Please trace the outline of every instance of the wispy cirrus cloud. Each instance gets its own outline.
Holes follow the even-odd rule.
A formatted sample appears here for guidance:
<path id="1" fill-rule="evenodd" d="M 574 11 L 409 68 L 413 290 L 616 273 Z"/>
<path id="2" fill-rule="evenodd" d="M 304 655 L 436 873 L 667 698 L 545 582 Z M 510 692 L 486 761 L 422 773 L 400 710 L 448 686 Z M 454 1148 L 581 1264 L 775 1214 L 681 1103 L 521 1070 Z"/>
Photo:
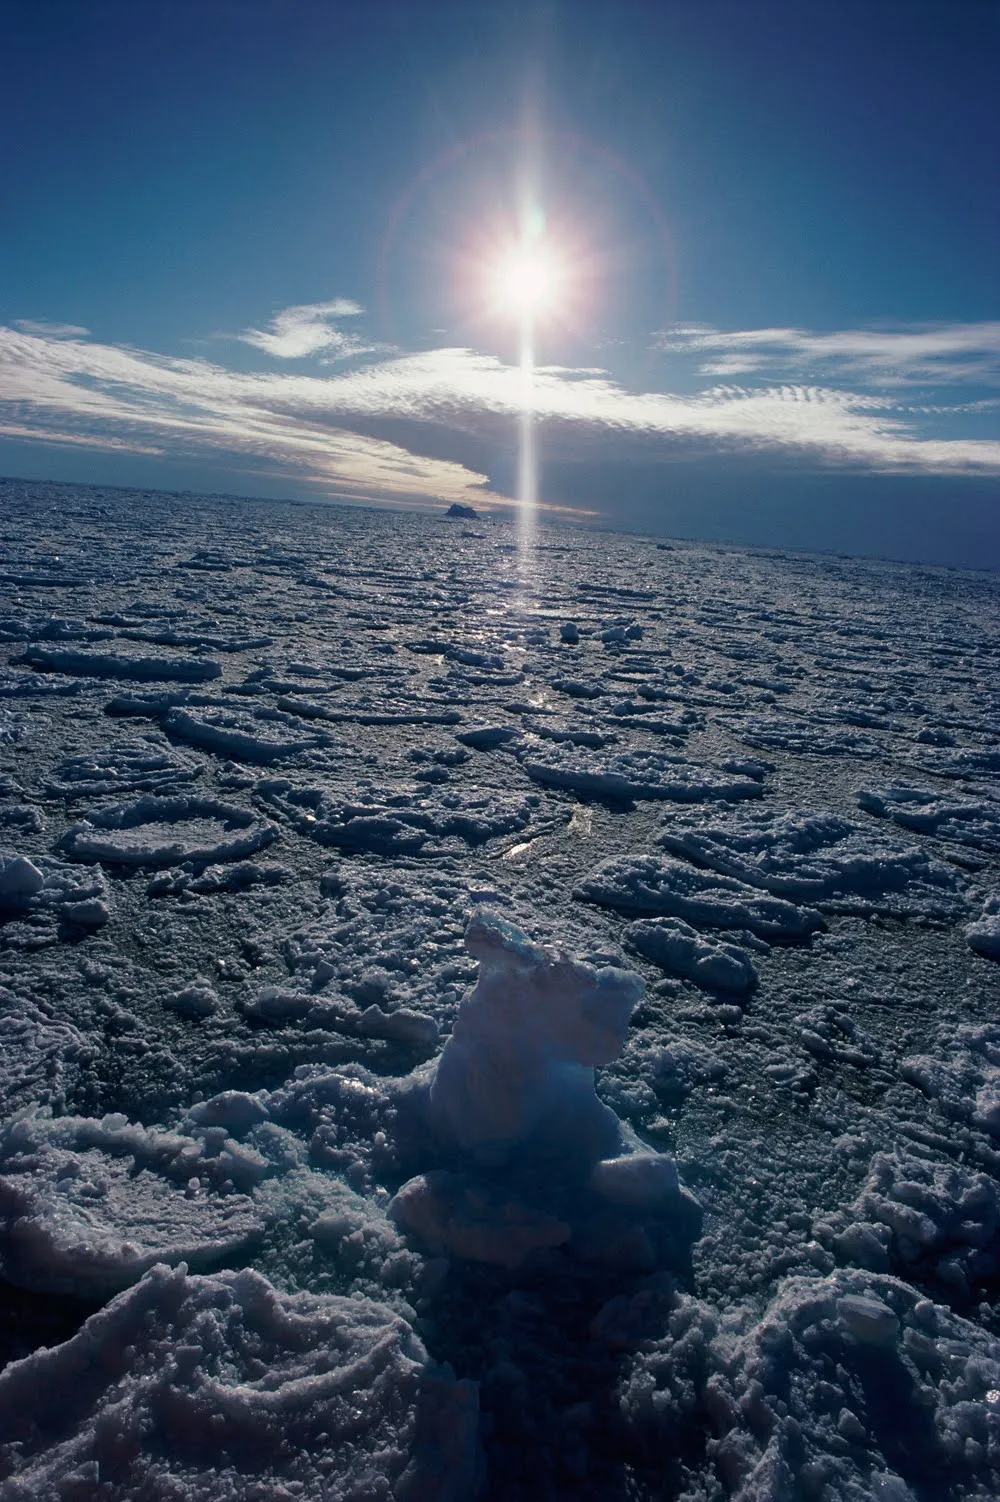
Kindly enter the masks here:
<path id="1" fill-rule="evenodd" d="M 475 501 L 488 483 L 486 476 L 447 460 L 426 459 L 379 438 L 351 431 L 318 402 L 306 403 L 294 395 L 303 377 L 238 373 L 204 360 L 169 357 L 131 348 L 77 340 L 45 338 L 0 326 L 0 422 L 16 436 L 43 442 L 69 443 L 229 464 L 236 456 L 325 488 L 331 493 L 401 504 L 434 497 L 444 500 Z M 305 377 L 306 388 L 330 383 Z"/>
<path id="2" fill-rule="evenodd" d="M 809 372 L 826 380 L 840 378 L 879 386 L 1000 385 L 1000 321 L 975 323 L 910 325 L 896 328 L 867 328 L 818 333 L 792 327 L 726 331 L 698 325 L 680 326 L 657 334 L 654 345 L 663 352 L 697 357 L 702 375 L 726 378 L 749 375 L 786 379 Z"/>
<path id="3" fill-rule="evenodd" d="M 323 355 L 329 360 L 339 360 L 376 352 L 385 347 L 365 341 L 359 334 L 345 331 L 338 326 L 338 320 L 357 317 L 365 312 L 363 307 L 352 299 L 339 298 L 327 302 L 290 306 L 278 312 L 266 329 L 246 329 L 234 337 L 278 359 L 287 360 Z"/>
<path id="4" fill-rule="evenodd" d="M 385 358 L 336 374 L 237 370 L 200 358 L 182 358 L 94 341 L 0 327 L 0 419 L 10 436 L 148 453 L 278 473 L 339 495 L 402 504 L 437 499 L 479 504 L 506 501 L 491 485 L 489 473 L 497 454 L 513 452 L 524 395 L 522 371 L 491 356 L 458 348 Z M 603 371 L 548 366 L 535 372 L 532 403 L 546 461 L 668 464 L 713 454 L 763 454 L 810 469 L 841 466 L 871 472 L 959 476 L 1000 474 L 1000 441 L 943 432 L 933 409 L 908 406 L 889 391 L 858 391 L 802 382 L 718 384 L 695 394 L 628 390 Z"/>
<path id="5" fill-rule="evenodd" d="M 90 332 L 88 328 L 78 325 L 66 323 L 25 319 L 16 321 L 15 326 L 23 332 L 50 338 L 75 338 L 88 336 Z"/>
<path id="6" fill-rule="evenodd" d="M 887 396 L 796 384 L 759 387 L 720 385 L 692 396 L 657 392 L 629 392 L 604 373 L 549 367 L 535 371 L 532 390 L 534 416 L 544 432 L 546 451 L 575 455 L 596 447 L 670 458 L 673 445 L 770 449 L 798 455 L 801 459 L 879 469 L 944 473 L 1000 471 L 1000 442 L 979 439 L 936 438 L 922 431 L 911 415 Z M 346 374 L 328 385 L 299 389 L 298 401 L 328 403 L 352 418 L 398 418 L 461 430 L 474 423 L 494 441 L 513 423 L 522 408 L 523 380 L 520 369 L 464 349 L 442 349 L 380 363 Z"/>

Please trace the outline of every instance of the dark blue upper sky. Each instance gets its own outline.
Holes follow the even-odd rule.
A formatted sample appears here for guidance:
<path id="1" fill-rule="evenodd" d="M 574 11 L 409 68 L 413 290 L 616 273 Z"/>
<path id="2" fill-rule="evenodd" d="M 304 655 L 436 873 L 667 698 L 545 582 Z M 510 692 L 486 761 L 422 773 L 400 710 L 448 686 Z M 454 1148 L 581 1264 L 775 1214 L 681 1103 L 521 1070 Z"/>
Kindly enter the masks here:
<path id="1" fill-rule="evenodd" d="M 790 496 L 824 496 L 815 544 L 948 556 L 950 518 L 1000 555 L 995 513 L 1000 373 L 997 77 L 1000 7 L 991 0 L 837 0 L 837 4 L 703 0 L 547 5 L 230 0 L 4 0 L 0 44 L 7 65 L 0 107 L 0 471 L 277 494 L 384 497 L 395 504 L 512 492 L 517 405 L 514 328 L 482 307 L 480 265 L 513 222 L 527 139 L 551 241 L 579 258 L 574 318 L 539 329 L 536 360 L 549 368 L 537 396 L 542 501 L 594 510 L 612 524 L 808 544 L 809 524 L 786 528 Z M 882 497 L 867 545 L 863 515 L 842 538 L 831 524 L 838 488 Z M 924 537 L 906 537 L 910 479 L 942 502 L 918 507 Z M 762 472 L 784 499 L 769 510 Z"/>

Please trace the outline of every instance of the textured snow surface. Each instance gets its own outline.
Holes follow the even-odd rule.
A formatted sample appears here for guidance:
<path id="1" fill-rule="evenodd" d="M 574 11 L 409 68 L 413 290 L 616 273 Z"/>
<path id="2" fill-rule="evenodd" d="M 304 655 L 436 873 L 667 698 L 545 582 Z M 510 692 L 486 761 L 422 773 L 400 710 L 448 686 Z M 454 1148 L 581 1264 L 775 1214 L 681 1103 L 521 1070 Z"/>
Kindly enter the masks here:
<path id="1" fill-rule="evenodd" d="M 530 546 L 508 523 L 0 482 L 5 558 L 0 606 L 0 1499 L 22 1502 L 569 1502 L 989 1502 L 1000 1493 L 1000 643 L 995 579 L 982 574 L 538 529 Z"/>
<path id="2" fill-rule="evenodd" d="M 10 1365 L 0 1376 L 0 1443 L 8 1476 L 3 1495 L 19 1502 L 60 1502 L 69 1496 L 164 1502 L 190 1497 L 235 1502 L 251 1498 L 431 1499 L 458 1502 L 471 1493 L 475 1468 L 476 1398 L 474 1386 L 434 1370 L 418 1337 L 397 1313 L 372 1301 L 281 1294 L 251 1269 L 204 1278 L 159 1267 L 85 1323 L 69 1342 Z"/>

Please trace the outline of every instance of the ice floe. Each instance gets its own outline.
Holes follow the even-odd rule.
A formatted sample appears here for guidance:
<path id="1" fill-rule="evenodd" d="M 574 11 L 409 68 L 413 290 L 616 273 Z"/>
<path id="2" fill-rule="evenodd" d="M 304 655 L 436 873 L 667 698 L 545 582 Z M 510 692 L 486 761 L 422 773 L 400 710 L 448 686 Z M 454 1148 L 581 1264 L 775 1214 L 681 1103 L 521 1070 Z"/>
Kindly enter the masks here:
<path id="1" fill-rule="evenodd" d="M 199 777 L 200 769 L 196 762 L 180 757 L 164 748 L 142 740 L 119 743 L 113 748 L 71 756 L 60 763 L 46 789 L 52 796 L 66 799 L 116 797 L 124 793 L 148 791 L 163 794 L 180 791 Z"/>
<path id="2" fill-rule="evenodd" d="M 261 796 L 299 831 L 320 843 L 347 851 L 410 855 L 439 853 L 442 849 L 483 845 L 497 838 L 525 831 L 532 823 L 541 823 L 546 812 L 541 798 L 536 794 L 494 792 L 481 788 L 458 791 L 438 791 L 421 782 L 411 790 L 399 785 L 393 791 L 380 790 L 369 783 L 359 782 L 352 796 L 339 795 L 333 788 L 296 786 L 287 779 L 269 779 L 258 785 Z"/>
<path id="3" fill-rule="evenodd" d="M 521 765 L 530 777 L 544 786 L 570 790 L 583 795 L 621 799 L 661 799 L 682 802 L 712 800 L 732 801 L 761 797 L 762 789 L 758 780 L 691 763 L 666 753 L 647 751 L 604 753 L 558 743 L 554 745 L 529 745 L 520 754 Z"/>
<path id="4" fill-rule="evenodd" d="M 705 937 L 677 917 L 635 921 L 626 927 L 624 937 L 626 944 L 670 974 L 688 979 L 701 988 L 744 998 L 758 987 L 758 976 L 747 951 L 738 945 Z"/>
<path id="5" fill-rule="evenodd" d="M 940 791 L 902 786 L 894 786 L 884 789 L 863 790 L 857 795 L 860 806 L 868 812 L 891 820 L 903 828 L 968 845 L 992 853 L 1000 853 L 1000 803 L 990 799 L 976 801 L 942 795 Z"/>
<path id="6" fill-rule="evenodd" d="M 259 821 L 252 812 L 217 799 L 187 794 L 164 797 L 148 794 L 137 800 L 92 811 L 87 818 L 73 824 L 60 841 L 60 849 L 76 861 L 99 862 L 111 866 L 154 868 L 186 862 L 203 865 L 242 860 L 276 840 L 280 830 L 272 823 Z"/>
<path id="7" fill-rule="evenodd" d="M 795 902 L 814 904 L 826 912 L 923 916 L 950 921 L 967 911 L 958 876 L 919 845 L 903 846 L 835 814 L 780 814 L 768 809 L 720 818 L 706 819 L 692 826 L 677 820 L 666 825 L 658 842 L 668 850 L 711 870 Z"/>
<path id="8" fill-rule="evenodd" d="M 802 943 L 827 926 L 819 911 L 763 892 L 727 876 L 704 871 L 670 857 L 646 856 L 628 860 L 611 859 L 599 866 L 574 889 L 575 897 L 631 915 L 661 915 L 680 919 L 694 927 L 747 930 L 773 943 Z"/>
<path id="9" fill-rule="evenodd" d="M 165 714 L 164 725 L 170 735 L 188 744 L 234 760 L 267 765 L 331 744 L 332 737 L 325 732 L 303 735 L 296 725 L 294 718 L 277 711 L 246 712 L 227 708 L 192 710 L 181 707 L 170 707 Z"/>
<path id="10" fill-rule="evenodd" d="M 226 1141 L 224 1130 L 202 1142 L 130 1123 L 125 1116 L 91 1119 L 20 1116 L 3 1130 L 0 1140 L 0 1267 L 9 1282 L 47 1292 L 69 1292 L 80 1298 L 105 1297 L 134 1281 L 157 1262 L 185 1263 L 202 1270 L 216 1266 L 248 1248 L 263 1232 L 263 1222 L 247 1195 L 234 1189 L 233 1180 L 248 1189 L 268 1170 L 264 1161 Z"/>
<path id="11" fill-rule="evenodd" d="M 46 672 L 67 674 L 82 677 L 138 681 L 142 682 L 167 681 L 186 683 L 204 683 L 222 676 L 222 667 L 218 662 L 202 658 L 144 656 L 52 648 L 29 647 L 19 660 L 30 666 Z"/>
<path id="12" fill-rule="evenodd" d="M 882 748 L 869 736 L 851 731 L 838 730 L 814 721 L 771 720 L 749 717 L 719 716 L 721 722 L 747 744 L 766 750 L 789 752 L 800 757 L 804 755 L 871 759 L 879 755 Z"/>

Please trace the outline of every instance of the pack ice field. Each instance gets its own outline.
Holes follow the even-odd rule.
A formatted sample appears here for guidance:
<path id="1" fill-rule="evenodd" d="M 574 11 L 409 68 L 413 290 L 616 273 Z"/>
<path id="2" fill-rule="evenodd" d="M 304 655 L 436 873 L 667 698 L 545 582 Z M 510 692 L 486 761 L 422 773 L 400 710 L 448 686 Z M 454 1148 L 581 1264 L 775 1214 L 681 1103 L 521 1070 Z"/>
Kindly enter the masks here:
<path id="1" fill-rule="evenodd" d="M 996 577 L 984 573 L 537 527 L 528 547 L 511 522 L 10 482 L 0 485 L 0 1498 L 401 1502 L 775 1498 L 918 1502 L 1000 1496 L 1000 628 Z"/>

